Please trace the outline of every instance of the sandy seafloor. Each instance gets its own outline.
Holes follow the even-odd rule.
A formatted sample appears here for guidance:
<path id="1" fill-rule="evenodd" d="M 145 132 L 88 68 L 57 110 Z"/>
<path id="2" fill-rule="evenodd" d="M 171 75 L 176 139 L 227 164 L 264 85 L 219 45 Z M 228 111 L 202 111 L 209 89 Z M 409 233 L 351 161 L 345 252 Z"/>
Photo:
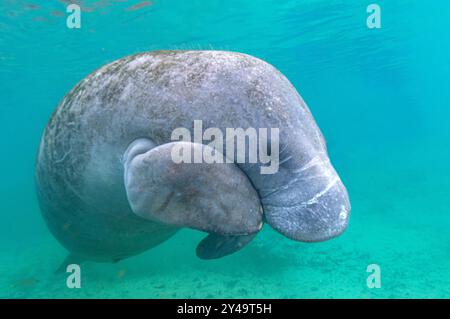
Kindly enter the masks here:
<path id="1" fill-rule="evenodd" d="M 156 0 L 144 8 L 128 10 L 136 1 L 104 1 L 105 7 L 83 12 L 83 27 L 76 31 L 67 28 L 64 21 L 65 4 L 60 1 L 43 1 L 33 5 L 31 0 L 4 0 L 0 5 L 0 298 L 355 298 L 450 298 L 450 48 L 450 12 L 447 1 L 379 1 L 383 14 L 381 30 L 369 30 L 366 26 L 366 3 L 360 1 L 314 0 L 206 1 Z M 214 49 L 239 51 L 256 56 L 272 64 L 288 77 L 308 104 L 326 139 L 331 159 L 349 192 L 353 210 L 348 229 L 341 237 L 327 242 L 312 244 L 293 242 L 267 227 L 246 247 L 234 255 L 216 261 L 201 261 L 195 255 L 195 246 L 205 234 L 183 229 L 167 242 L 141 255 L 113 264 L 85 263 L 82 267 L 82 288 L 71 290 L 66 287 L 66 276 L 53 274 L 67 253 L 49 233 L 39 212 L 34 185 L 34 165 L 40 137 L 49 118 L 59 101 L 78 81 L 100 66 L 129 54 L 158 49 Z M 368 289 L 366 266 L 374 263 L 381 267 L 381 289 Z M 85 0 L 88 6 L 96 0 Z"/>
<path id="2" fill-rule="evenodd" d="M 1 245 L 0 272 L 3 278 L 0 282 L 0 297 L 31 298 L 411 298 L 444 298 L 450 295 L 450 276 L 448 262 L 450 255 L 450 243 L 447 230 L 450 224 L 450 218 L 442 219 L 442 212 L 446 212 L 449 201 L 448 197 L 439 203 L 435 200 L 444 197 L 450 191 L 449 187 L 402 164 L 401 167 L 371 167 L 373 176 L 367 176 L 367 168 L 352 167 L 352 174 L 346 177 L 351 181 L 352 204 L 354 211 L 349 228 L 343 236 L 327 242 L 311 244 L 293 242 L 275 232 L 266 225 L 261 233 L 243 250 L 222 260 L 202 261 L 195 256 L 195 246 L 203 236 L 200 232 L 182 230 L 165 243 L 143 254 L 115 264 L 86 263 L 82 265 L 82 289 L 68 289 L 65 282 L 66 274 L 55 275 L 54 271 L 65 256 L 65 252 L 50 235 L 7 246 Z M 381 289 L 368 289 L 366 282 L 367 276 L 366 267 L 374 262 L 381 267 Z M 411 212 L 418 210 L 425 212 L 411 218 Z M 382 199 L 372 195 L 380 192 L 384 194 Z M 400 185 L 397 180 L 409 181 Z"/>

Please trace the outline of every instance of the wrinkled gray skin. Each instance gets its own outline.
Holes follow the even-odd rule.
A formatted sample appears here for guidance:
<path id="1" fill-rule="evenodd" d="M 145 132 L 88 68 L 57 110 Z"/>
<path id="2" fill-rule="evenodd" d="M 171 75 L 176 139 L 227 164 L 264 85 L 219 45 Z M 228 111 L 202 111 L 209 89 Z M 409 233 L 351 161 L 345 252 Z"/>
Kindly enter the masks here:
<path id="1" fill-rule="evenodd" d="M 284 235 L 294 240 L 312 242 L 325 240 L 339 235 L 347 226 L 350 209 L 347 191 L 329 161 L 324 139 L 305 103 L 289 81 L 272 66 L 256 58 L 238 53 L 214 51 L 158 51 L 129 56 L 102 67 L 81 81 L 66 95 L 49 122 L 42 139 L 36 165 L 37 187 L 42 213 L 52 233 L 72 254 L 84 259 L 100 261 L 116 261 L 142 252 L 166 240 L 182 227 L 191 227 L 211 234 L 196 248 L 200 258 L 217 258 L 234 252 L 250 241 L 261 228 L 263 220 Z M 172 130 L 179 127 L 189 128 L 193 136 L 193 120 L 203 120 L 203 130 L 218 126 L 224 133 L 226 128 L 280 128 L 280 167 L 276 174 L 260 175 L 260 164 L 175 164 L 170 158 Z M 192 148 L 209 146 L 191 143 Z"/>

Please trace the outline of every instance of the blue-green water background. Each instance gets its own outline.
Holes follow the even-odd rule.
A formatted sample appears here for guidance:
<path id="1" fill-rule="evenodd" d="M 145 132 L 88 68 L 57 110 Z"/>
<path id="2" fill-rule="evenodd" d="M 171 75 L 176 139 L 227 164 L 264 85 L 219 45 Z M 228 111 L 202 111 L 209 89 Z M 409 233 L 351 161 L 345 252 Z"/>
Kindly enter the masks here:
<path id="1" fill-rule="evenodd" d="M 23 1 L 3 0 L 0 8 L 0 297 L 152 297 L 248 297 L 293 298 L 450 297 L 450 161 L 450 3 L 446 1 L 376 1 L 382 8 L 382 29 L 370 30 L 366 25 L 368 1 L 280 0 L 177 1 L 173 0 L 154 0 L 152 4 L 135 10 L 126 9 L 140 1 L 83 1 L 82 29 L 72 30 L 66 28 L 65 1 Z M 248 247 L 230 257 L 213 261 L 200 261 L 195 255 L 195 246 L 204 235 L 199 232 L 184 230 L 162 245 L 144 254 L 116 264 L 85 264 L 82 269 L 82 289 L 68 290 L 63 277 L 52 274 L 67 253 L 49 233 L 40 215 L 34 188 L 34 163 L 40 136 L 52 112 L 66 92 L 88 73 L 108 62 L 133 53 L 156 49 L 214 49 L 240 51 L 262 58 L 275 66 L 288 77 L 306 101 L 326 137 L 332 161 L 347 187 L 352 201 L 352 214 L 348 230 L 340 237 L 329 242 L 310 244 L 293 242 L 266 227 Z M 368 289 L 366 266 L 373 263 L 381 265 L 381 289 Z"/>

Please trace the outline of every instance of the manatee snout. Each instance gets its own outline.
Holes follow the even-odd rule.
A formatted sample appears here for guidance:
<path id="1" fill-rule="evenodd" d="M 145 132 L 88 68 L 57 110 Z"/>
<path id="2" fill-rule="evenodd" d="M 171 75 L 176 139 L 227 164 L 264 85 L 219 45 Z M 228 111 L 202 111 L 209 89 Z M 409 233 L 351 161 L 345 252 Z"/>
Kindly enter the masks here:
<path id="1" fill-rule="evenodd" d="M 351 208 L 347 190 L 332 165 L 327 155 L 314 157 L 305 164 L 289 173 L 291 177 L 290 182 L 280 190 L 262 198 L 266 221 L 275 229 L 290 239 L 306 242 L 314 242 L 328 240 L 341 234 L 347 226 Z"/>

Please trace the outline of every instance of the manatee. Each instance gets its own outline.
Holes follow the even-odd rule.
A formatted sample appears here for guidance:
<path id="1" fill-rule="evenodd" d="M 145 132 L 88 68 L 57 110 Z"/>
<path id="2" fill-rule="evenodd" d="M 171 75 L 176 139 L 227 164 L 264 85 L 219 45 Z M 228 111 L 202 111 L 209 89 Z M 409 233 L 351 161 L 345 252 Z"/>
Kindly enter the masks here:
<path id="1" fill-rule="evenodd" d="M 52 234 L 71 254 L 67 260 L 89 260 L 103 262 L 115 262 L 143 252 L 166 241 L 180 229 L 187 227 L 207 233 L 197 248 L 197 255 L 204 259 L 220 258 L 239 250 L 252 240 L 265 223 L 292 240 L 307 242 L 323 241 L 338 236 L 347 226 L 350 213 L 350 203 L 346 189 L 330 162 L 324 138 L 306 104 L 291 83 L 276 68 L 257 58 L 241 53 L 218 51 L 153 51 L 125 57 L 102 67 L 79 82 L 62 100 L 49 121 L 42 137 L 36 163 L 36 187 L 42 215 Z M 204 141 L 174 141 L 172 134 L 176 128 L 185 128 L 194 135 L 194 121 L 202 121 L 204 129 L 217 128 L 225 132 L 227 128 L 279 128 L 279 136 L 267 144 L 270 155 L 278 146 L 279 166 L 274 174 L 261 174 L 262 163 L 240 162 L 225 149 L 222 155 L 229 160 L 222 163 L 176 163 L 173 159 L 174 148 L 182 146 L 193 151 L 221 152 Z"/>

